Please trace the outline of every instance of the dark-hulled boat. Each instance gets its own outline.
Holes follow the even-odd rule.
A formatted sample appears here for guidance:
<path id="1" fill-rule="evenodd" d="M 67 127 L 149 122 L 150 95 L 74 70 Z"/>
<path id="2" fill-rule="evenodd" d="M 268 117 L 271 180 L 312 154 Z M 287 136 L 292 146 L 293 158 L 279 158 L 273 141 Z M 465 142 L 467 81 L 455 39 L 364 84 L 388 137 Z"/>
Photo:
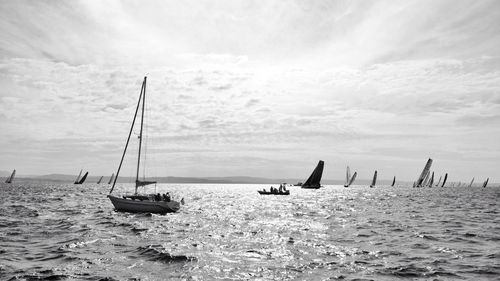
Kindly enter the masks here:
<path id="1" fill-rule="evenodd" d="M 258 193 L 262 195 L 290 195 L 290 191 L 289 190 L 285 191 L 278 192 L 264 191 L 259 190 Z"/>
<path id="2" fill-rule="evenodd" d="M 142 212 L 163 214 L 178 211 L 180 208 L 180 203 L 168 197 L 163 197 L 152 194 L 148 194 L 142 195 L 138 193 L 138 187 L 144 186 L 157 183 L 155 181 L 139 180 L 139 173 L 143 133 L 144 113 L 145 105 L 146 85 L 147 77 L 144 77 L 138 102 L 123 154 L 108 197 L 117 211 L 121 211 L 137 213 L 142 213 Z M 140 105 L 142 105 L 141 119 L 139 139 L 138 157 L 137 164 L 137 171 L 135 185 L 135 191 L 133 195 L 123 196 L 120 197 L 112 195 L 126 152 L 134 126 Z"/>

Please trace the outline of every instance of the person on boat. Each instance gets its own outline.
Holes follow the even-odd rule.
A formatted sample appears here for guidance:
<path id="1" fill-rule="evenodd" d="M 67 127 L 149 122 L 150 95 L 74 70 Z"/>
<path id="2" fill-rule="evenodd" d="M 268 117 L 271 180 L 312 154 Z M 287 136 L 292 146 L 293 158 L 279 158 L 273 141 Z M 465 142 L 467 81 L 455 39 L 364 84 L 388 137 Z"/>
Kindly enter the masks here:
<path id="1" fill-rule="evenodd" d="M 277 192 L 281 193 L 283 188 L 282 184 L 280 184 L 279 189 L 279 191 Z"/>
<path id="2" fill-rule="evenodd" d="M 265 187 L 264 189 L 263 187 L 263 192 L 266 193 Z"/>
<path id="3" fill-rule="evenodd" d="M 155 196 L 155 201 L 161 201 L 161 197 L 160 193 L 157 193 L 157 196 Z"/>
<path id="4" fill-rule="evenodd" d="M 170 202 L 171 201 L 171 197 L 168 191 L 165 196 L 166 198 L 166 202 Z"/>

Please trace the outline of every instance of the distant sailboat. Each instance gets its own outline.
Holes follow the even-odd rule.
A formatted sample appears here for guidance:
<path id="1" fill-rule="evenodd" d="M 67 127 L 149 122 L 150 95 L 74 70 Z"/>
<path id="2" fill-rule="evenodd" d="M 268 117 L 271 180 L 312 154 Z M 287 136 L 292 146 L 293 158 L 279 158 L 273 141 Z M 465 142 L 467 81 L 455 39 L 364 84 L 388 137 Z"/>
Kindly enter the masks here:
<path id="1" fill-rule="evenodd" d="M 370 188 L 372 188 L 376 186 L 377 175 L 377 171 L 375 170 L 371 185 L 370 184 Z"/>
<path id="2" fill-rule="evenodd" d="M 350 169 L 348 165 L 347 167 L 346 172 L 346 180 L 344 186 L 344 187 L 348 187 L 349 186 L 349 182 L 351 177 L 350 173 Z"/>
<path id="3" fill-rule="evenodd" d="M 122 156 L 113 184 L 108 196 L 115 209 L 119 211 L 132 212 L 158 213 L 161 214 L 178 211 L 180 208 L 180 202 L 173 200 L 165 194 L 162 196 L 158 196 L 154 194 L 138 194 L 138 187 L 157 183 L 154 181 L 139 180 L 139 176 L 141 155 L 141 151 L 143 136 L 144 115 L 146 98 L 146 87 L 147 77 L 144 77 L 136 109 Z M 126 152 L 139 110 L 140 105 L 142 105 L 139 139 L 137 165 L 137 170 L 135 184 L 135 190 L 134 195 L 128 195 L 119 197 L 112 195 Z"/>
<path id="4" fill-rule="evenodd" d="M 110 178 L 108 182 L 108 185 L 112 183 L 114 177 L 114 173 L 113 173 Z"/>
<path id="5" fill-rule="evenodd" d="M 434 172 L 432 172 L 432 175 L 429 181 L 428 186 L 428 187 L 432 187 L 434 180 Z"/>
<path id="6" fill-rule="evenodd" d="M 428 171 L 425 178 L 420 187 L 424 187 L 427 186 L 428 182 L 430 177 L 429 178 L 430 174 L 430 171 Z"/>
<path id="7" fill-rule="evenodd" d="M 355 171 L 351 178 L 350 171 L 350 170 L 349 166 L 347 166 L 346 175 L 346 181 L 344 185 L 344 187 L 349 187 L 354 181 L 357 175 L 357 171 L 356 173 Z"/>
<path id="8" fill-rule="evenodd" d="M 442 179 L 442 176 L 440 176 L 438 183 L 434 186 L 439 187 L 440 184 Z"/>
<path id="9" fill-rule="evenodd" d="M 81 170 L 74 183 L 74 184 L 78 184 L 80 180 L 81 175 L 83 170 Z"/>
<path id="10" fill-rule="evenodd" d="M 442 187 L 444 187 L 447 180 L 448 175 L 446 172 L 444 179 L 443 178 L 443 182 L 441 186 Z"/>
<path id="11" fill-rule="evenodd" d="M 349 182 L 348 186 L 352 185 L 356 178 L 357 174 L 357 172 L 353 172 L 355 173 L 353 174 L 350 181 Z"/>
<path id="12" fill-rule="evenodd" d="M 472 187 L 472 185 L 474 181 L 474 176 L 469 185 L 469 187 Z"/>
<path id="13" fill-rule="evenodd" d="M 488 179 L 484 182 L 482 187 L 485 188 L 486 188 L 489 180 L 489 178 L 486 178 Z"/>
<path id="14" fill-rule="evenodd" d="M 423 183 L 425 179 L 425 178 L 429 176 L 429 172 L 433 161 L 431 158 L 429 158 L 421 174 L 417 180 L 416 183 L 416 187 L 420 187 L 424 186 Z"/>
<path id="15" fill-rule="evenodd" d="M 98 179 L 97 184 L 100 184 L 103 178 L 103 176 L 101 176 L 99 180 Z"/>
<path id="16" fill-rule="evenodd" d="M 324 167 L 324 161 L 320 160 L 316 167 L 313 171 L 309 178 L 306 181 L 301 187 L 303 188 L 310 189 L 319 189 L 321 186 L 320 182 L 321 180 Z"/>
<path id="17" fill-rule="evenodd" d="M 10 176 L 6 179 L 5 183 L 10 183 L 8 184 L 12 183 L 12 182 L 14 179 L 16 172 L 16 170 L 14 169 Z"/>
<path id="18" fill-rule="evenodd" d="M 396 177 L 394 175 L 393 181 L 391 185 L 391 187 L 394 187 L 396 181 Z"/>
<path id="19" fill-rule="evenodd" d="M 88 175 L 88 172 L 86 172 L 82 178 L 77 182 L 74 183 L 76 184 L 83 184 L 85 181 Z"/>

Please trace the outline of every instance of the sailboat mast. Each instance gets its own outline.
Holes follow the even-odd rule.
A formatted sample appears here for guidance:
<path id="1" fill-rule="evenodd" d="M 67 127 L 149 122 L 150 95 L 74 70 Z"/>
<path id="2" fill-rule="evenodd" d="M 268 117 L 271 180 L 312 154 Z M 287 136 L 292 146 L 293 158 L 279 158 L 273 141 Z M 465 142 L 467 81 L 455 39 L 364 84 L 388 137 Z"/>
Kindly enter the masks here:
<path id="1" fill-rule="evenodd" d="M 145 102 L 146 88 L 146 81 L 147 77 L 144 78 L 144 83 L 142 99 L 142 106 L 141 119 L 141 123 L 139 139 L 138 157 L 137 164 L 136 183 L 135 190 L 135 194 L 137 194 L 137 191 L 139 179 L 140 161 L 141 152 L 142 140 L 143 127 L 144 117 Z"/>
<path id="2" fill-rule="evenodd" d="M 125 155 L 130 139 L 131 133 L 132 133 L 140 103 L 145 85 L 146 78 L 145 76 L 141 89 L 141 91 L 137 105 L 133 120 L 129 133 L 122 157 L 118 168 L 117 173 L 114 179 L 112 187 L 110 191 L 110 195 L 111 194 L 114 188 L 124 159 Z"/>

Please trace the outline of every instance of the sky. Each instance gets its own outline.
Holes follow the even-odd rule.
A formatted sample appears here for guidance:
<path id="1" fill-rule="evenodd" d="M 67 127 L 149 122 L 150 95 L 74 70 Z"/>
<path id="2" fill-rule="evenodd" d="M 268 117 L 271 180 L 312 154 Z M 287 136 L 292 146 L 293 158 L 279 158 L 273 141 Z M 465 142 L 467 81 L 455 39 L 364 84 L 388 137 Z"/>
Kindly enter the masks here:
<path id="1" fill-rule="evenodd" d="M 236 1 L 232 0 L 212 1 L 98 1 L 30 1 L 0 1 L 0 170 L 17 169 L 18 174 L 76 174 L 83 169 L 94 175 L 109 175 L 117 169 L 133 116 L 143 77 L 147 75 L 147 140 L 145 169 L 150 176 L 253 176 L 275 178 L 307 178 L 320 159 L 325 161 L 324 179 L 343 179 L 347 164 L 363 179 L 369 179 L 377 169 L 380 179 L 416 180 L 429 157 L 434 160 L 433 169 L 438 175 L 448 172 L 451 182 L 500 178 L 500 2 L 464 0 L 356 1 Z M 133 138 L 123 174 L 134 174 L 137 137 Z"/>

